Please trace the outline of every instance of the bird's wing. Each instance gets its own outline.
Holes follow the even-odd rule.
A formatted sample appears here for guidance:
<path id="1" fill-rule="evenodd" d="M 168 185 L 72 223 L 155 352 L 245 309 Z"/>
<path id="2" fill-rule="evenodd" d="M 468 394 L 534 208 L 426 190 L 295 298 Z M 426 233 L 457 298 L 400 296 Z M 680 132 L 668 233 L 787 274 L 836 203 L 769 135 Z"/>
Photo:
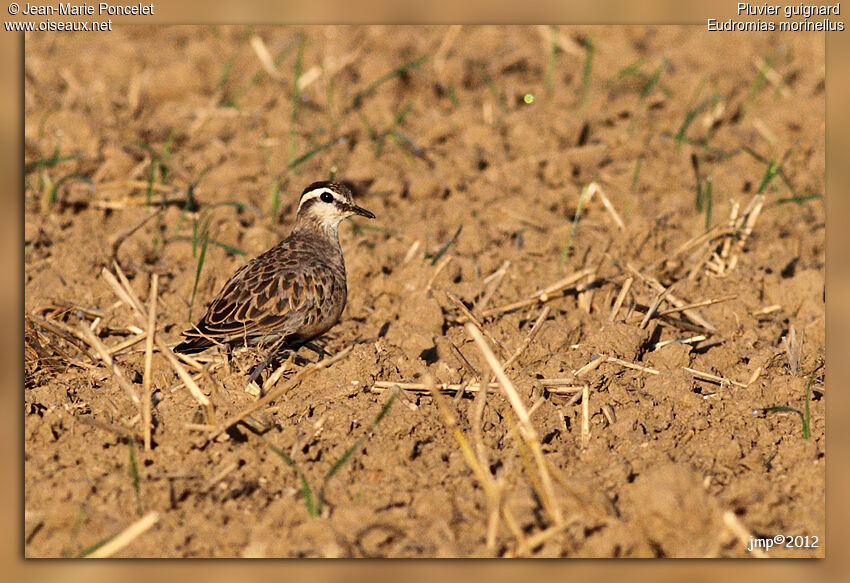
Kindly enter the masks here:
<path id="1" fill-rule="evenodd" d="M 294 334 L 305 325 L 310 325 L 317 317 L 326 294 L 330 287 L 317 264 L 283 247 L 277 247 L 251 261 L 232 276 L 212 302 L 196 328 L 186 332 L 186 336 L 206 336 L 212 339 L 230 340 L 242 337 L 250 338 L 274 333 L 284 336 Z"/>

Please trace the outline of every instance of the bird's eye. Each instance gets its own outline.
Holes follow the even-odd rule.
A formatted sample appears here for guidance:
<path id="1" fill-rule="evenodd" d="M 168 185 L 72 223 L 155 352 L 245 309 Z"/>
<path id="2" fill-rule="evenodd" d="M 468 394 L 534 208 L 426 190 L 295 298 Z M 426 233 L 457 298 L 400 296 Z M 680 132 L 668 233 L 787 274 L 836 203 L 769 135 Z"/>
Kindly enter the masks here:
<path id="1" fill-rule="evenodd" d="M 329 192 L 326 191 L 322 193 L 320 197 L 323 202 L 327 203 L 331 203 L 334 199 L 333 195 Z"/>

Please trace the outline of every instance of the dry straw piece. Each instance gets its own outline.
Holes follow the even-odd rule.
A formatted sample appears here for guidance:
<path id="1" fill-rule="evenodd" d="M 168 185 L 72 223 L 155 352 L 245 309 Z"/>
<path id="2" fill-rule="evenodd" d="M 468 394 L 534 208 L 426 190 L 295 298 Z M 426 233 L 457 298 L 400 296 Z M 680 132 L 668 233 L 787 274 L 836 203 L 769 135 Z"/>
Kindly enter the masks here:
<path id="1" fill-rule="evenodd" d="M 471 323 L 467 323 L 465 327 L 468 333 L 473 339 L 499 381 L 502 390 L 505 394 L 520 422 L 520 434 L 522 439 L 531 451 L 539 473 L 542 484 L 541 499 L 546 510 L 552 520 L 557 524 L 562 523 L 562 517 L 548 470 L 546 466 L 537 432 L 531 423 L 529 413 L 509 378 L 479 330 Z"/>
<path id="2" fill-rule="evenodd" d="M 159 520 L 159 513 L 155 511 L 151 511 L 135 522 L 109 541 L 87 555 L 86 558 L 106 558 L 110 557 L 124 548 L 155 525 Z"/>

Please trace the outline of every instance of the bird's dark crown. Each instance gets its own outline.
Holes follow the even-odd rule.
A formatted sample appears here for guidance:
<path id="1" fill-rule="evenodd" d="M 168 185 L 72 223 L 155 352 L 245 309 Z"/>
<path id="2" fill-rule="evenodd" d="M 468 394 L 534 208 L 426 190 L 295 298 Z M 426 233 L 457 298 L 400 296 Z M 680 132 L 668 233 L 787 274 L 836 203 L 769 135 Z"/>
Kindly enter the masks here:
<path id="1" fill-rule="evenodd" d="M 341 183 L 329 181 L 316 181 L 306 187 L 302 193 L 301 198 L 310 192 L 322 188 L 326 188 L 345 197 L 346 199 L 351 200 L 353 197 L 349 188 Z"/>

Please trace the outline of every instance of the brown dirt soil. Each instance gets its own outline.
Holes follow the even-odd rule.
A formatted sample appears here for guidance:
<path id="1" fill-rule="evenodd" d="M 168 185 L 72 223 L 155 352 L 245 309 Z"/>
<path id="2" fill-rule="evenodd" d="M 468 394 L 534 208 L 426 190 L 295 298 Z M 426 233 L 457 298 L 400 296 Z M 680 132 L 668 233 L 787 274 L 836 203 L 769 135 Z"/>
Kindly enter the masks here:
<path id="1" fill-rule="evenodd" d="M 81 556 L 152 511 L 159 519 L 113 554 L 125 557 L 434 557 L 457 556 L 609 557 L 746 556 L 749 537 L 818 536 L 818 548 L 773 547 L 769 557 L 824 556 L 824 222 L 824 42 L 822 34 L 710 34 L 701 27 L 565 27 L 557 29 L 526 27 L 124 27 L 109 34 L 33 34 L 26 37 L 25 388 L 25 552 L 28 557 Z M 210 235 L 192 309 L 194 319 L 232 271 L 288 233 L 300 190 L 332 173 L 359 186 L 358 202 L 378 214 L 377 221 L 342 224 L 351 298 L 341 321 L 323 340 L 330 354 L 353 350 L 210 442 L 207 416 L 159 351 L 152 359 L 152 449 L 145 451 L 140 411 L 79 331 L 85 325 L 109 348 L 136 336 L 143 325 L 101 276 L 112 267 L 114 237 L 162 210 L 117 246 L 117 261 L 146 307 L 153 274 L 158 274 L 157 333 L 172 346 L 188 324 L 201 245 L 193 246 L 193 232 Z M 550 309 L 536 335 L 506 372 L 531 416 L 526 431 L 498 386 L 481 399 L 375 389 L 375 383 L 477 383 L 452 346 L 488 381 L 491 371 L 449 291 L 482 319 L 487 341 L 502 362 L 521 345 L 544 308 Z M 197 381 L 220 423 L 253 404 L 243 371 L 263 356 L 255 350 L 206 357 Z M 726 297 L 726 301 L 641 322 L 660 292 L 643 278 L 655 278 L 683 303 Z M 145 341 L 116 352 L 115 363 L 134 390 L 144 395 Z M 513 311 L 491 313 L 587 267 L 594 273 Z M 693 155 L 704 191 L 710 180 L 712 237 L 678 253 L 680 246 L 705 232 L 707 199 L 698 211 Z M 621 230 L 599 194 L 579 205 L 581 192 L 595 182 L 625 223 Z M 781 339 L 805 336 L 795 371 Z M 572 381 L 572 374 L 600 355 L 641 366 L 633 369 L 608 359 Z M 554 387 L 552 377 L 587 385 L 586 395 Z M 628 277 L 634 280 L 613 322 L 612 306 Z M 272 75 L 259 62 L 256 37 L 271 55 Z M 741 217 L 755 221 L 727 228 L 735 203 Z M 701 380 L 684 366 L 736 382 Z M 800 414 L 808 409 L 811 436 L 804 438 Z M 705 339 L 656 347 L 656 343 L 702 335 Z M 351 447 L 355 449 L 326 482 L 324 478 Z M 300 89 L 296 108 L 292 88 L 300 64 Z M 373 423 L 391 396 L 397 395 L 385 417 Z M 673 308 L 669 294 L 657 309 Z"/>

